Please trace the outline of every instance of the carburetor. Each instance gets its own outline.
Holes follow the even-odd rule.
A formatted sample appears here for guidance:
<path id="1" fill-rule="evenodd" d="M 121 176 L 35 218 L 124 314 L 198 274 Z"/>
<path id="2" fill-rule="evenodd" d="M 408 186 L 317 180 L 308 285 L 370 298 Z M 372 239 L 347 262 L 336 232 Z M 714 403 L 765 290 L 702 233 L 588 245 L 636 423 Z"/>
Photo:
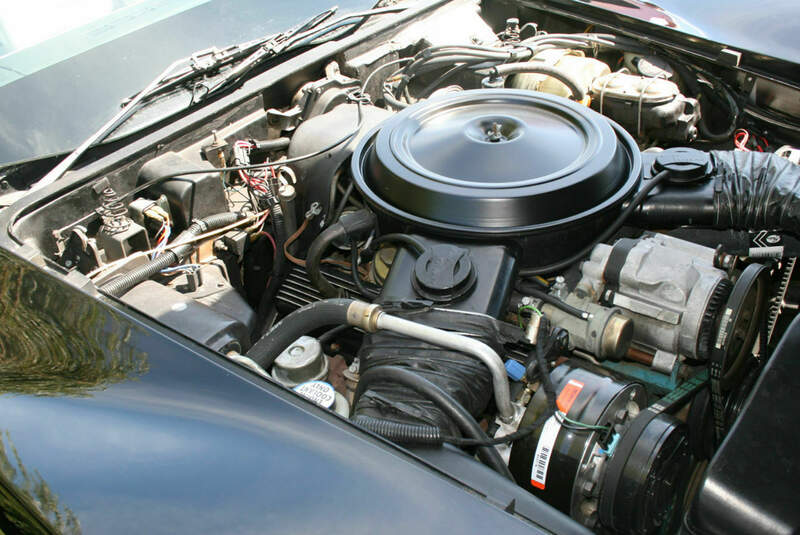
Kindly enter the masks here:
<path id="1" fill-rule="evenodd" d="M 681 356 L 702 361 L 708 358 L 712 347 L 715 322 L 731 291 L 732 285 L 725 270 L 716 267 L 718 256 L 715 250 L 663 234 L 651 234 L 637 239 L 622 238 L 613 245 L 599 244 L 593 250 L 589 260 L 581 265 L 582 278 L 574 290 L 576 296 L 620 309 L 634 321 L 633 346 L 654 355 L 651 367 L 669 374 Z"/>

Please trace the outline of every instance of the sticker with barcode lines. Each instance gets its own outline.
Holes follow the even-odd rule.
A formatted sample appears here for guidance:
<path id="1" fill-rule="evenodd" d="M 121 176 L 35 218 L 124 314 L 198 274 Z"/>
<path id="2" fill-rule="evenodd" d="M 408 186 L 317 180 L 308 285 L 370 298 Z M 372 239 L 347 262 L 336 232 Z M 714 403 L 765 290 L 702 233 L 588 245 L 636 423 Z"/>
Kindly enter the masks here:
<path id="1" fill-rule="evenodd" d="M 530 479 L 531 485 L 541 490 L 545 489 L 547 473 L 553 449 L 561 426 L 554 416 L 551 416 L 544 425 L 538 441 L 531 468 L 531 474 Z"/>

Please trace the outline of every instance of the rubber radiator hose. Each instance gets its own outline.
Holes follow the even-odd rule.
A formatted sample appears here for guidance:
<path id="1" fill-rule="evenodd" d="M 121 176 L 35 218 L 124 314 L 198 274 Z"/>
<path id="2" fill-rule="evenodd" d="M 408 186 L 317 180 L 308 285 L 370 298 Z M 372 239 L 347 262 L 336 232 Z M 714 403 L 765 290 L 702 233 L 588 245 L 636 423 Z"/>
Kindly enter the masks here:
<path id="1" fill-rule="evenodd" d="M 351 299 L 328 299 L 315 302 L 300 308 L 289 314 L 274 326 L 255 343 L 245 355 L 251 359 L 263 368 L 268 370 L 281 353 L 301 336 L 321 327 L 335 325 L 348 325 L 348 308 L 355 301 Z"/>

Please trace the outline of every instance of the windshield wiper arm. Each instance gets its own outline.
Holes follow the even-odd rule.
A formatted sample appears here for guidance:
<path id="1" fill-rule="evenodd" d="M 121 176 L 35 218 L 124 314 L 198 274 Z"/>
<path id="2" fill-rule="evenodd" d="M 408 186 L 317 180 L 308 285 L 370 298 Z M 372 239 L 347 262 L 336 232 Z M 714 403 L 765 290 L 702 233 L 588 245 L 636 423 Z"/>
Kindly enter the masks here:
<path id="1" fill-rule="evenodd" d="M 329 9 L 318 14 L 312 17 L 302 24 L 289 31 L 287 37 L 291 37 L 294 34 L 311 30 L 335 14 L 338 9 L 338 6 L 334 6 Z"/>
<path id="2" fill-rule="evenodd" d="M 319 15 L 303 25 L 292 31 L 289 35 L 283 33 L 280 39 L 274 42 L 265 43 L 239 64 L 209 85 L 202 85 L 206 91 L 200 94 L 193 94 L 192 103 L 198 102 L 242 79 L 248 73 L 268 59 L 308 45 L 319 44 L 318 39 L 331 34 L 342 28 L 350 26 L 357 27 L 371 16 L 402 11 L 408 8 L 404 6 L 393 6 L 384 8 L 378 8 L 346 15 L 320 28 L 317 27 L 332 15 L 336 8 Z"/>
<path id="3" fill-rule="evenodd" d="M 148 98 L 169 90 L 189 80 L 217 70 L 226 65 L 236 62 L 261 50 L 272 46 L 276 43 L 284 41 L 299 32 L 303 32 L 313 28 L 333 15 L 339 8 L 335 6 L 318 14 L 296 27 L 284 32 L 230 46 L 220 50 L 214 47 L 195 52 L 186 60 L 190 64 L 180 72 L 176 73 L 148 94 Z"/>
<path id="4" fill-rule="evenodd" d="M 191 56 L 174 61 L 157 77 L 134 96 L 124 101 L 119 112 L 77 147 L 31 187 L 30 192 L 46 187 L 62 177 L 87 150 L 104 139 L 136 112 L 141 104 L 147 99 L 196 77 L 219 68 L 257 50 L 262 49 L 266 43 L 285 40 L 299 32 L 304 32 L 314 28 L 336 12 L 337 7 L 333 7 L 314 16 L 297 27 L 282 33 L 236 45 L 219 50 L 215 47 L 195 52 Z M 176 70 L 183 65 L 187 65 L 181 71 Z"/>
<path id="5" fill-rule="evenodd" d="M 292 29 L 275 35 L 219 50 L 215 48 L 206 49 L 174 62 L 135 96 L 125 101 L 119 112 L 75 149 L 30 188 L 32 192 L 47 186 L 59 179 L 90 148 L 104 139 L 134 114 L 146 100 L 164 91 L 247 56 L 244 60 L 214 83 L 197 101 L 193 93 L 192 104 L 240 79 L 267 58 L 314 43 L 317 39 L 346 26 L 353 25 L 357 27 L 372 15 L 402 11 L 408 8 L 396 6 L 375 9 L 347 15 L 321 28 L 318 27 L 336 12 L 337 7 L 333 7 L 318 14 Z M 178 72 L 178 66 L 189 64 Z"/>
<path id="6" fill-rule="evenodd" d="M 32 186 L 30 192 L 35 191 L 49 185 L 58 179 L 92 146 L 103 139 L 124 122 L 135 112 L 139 105 L 152 91 L 156 90 L 166 77 L 170 74 L 180 65 L 186 62 L 186 58 L 174 62 L 140 92 L 125 104 L 119 112 L 62 160 L 41 179 Z"/>

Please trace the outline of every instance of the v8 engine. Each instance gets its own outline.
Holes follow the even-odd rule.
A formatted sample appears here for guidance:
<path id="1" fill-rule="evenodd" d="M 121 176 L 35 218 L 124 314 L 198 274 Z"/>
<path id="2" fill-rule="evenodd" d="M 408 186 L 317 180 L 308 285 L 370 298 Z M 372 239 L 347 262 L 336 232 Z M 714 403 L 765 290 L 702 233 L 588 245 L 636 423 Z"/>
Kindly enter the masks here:
<path id="1" fill-rule="evenodd" d="M 389 30 L 392 38 L 361 44 L 299 70 L 263 90 L 258 104 L 237 110 L 143 157 L 136 156 L 57 201 L 61 210 L 30 212 L 17 226 L 24 240 L 40 249 L 50 265 L 110 299 L 144 313 L 345 419 L 360 431 L 379 436 L 448 471 L 461 460 L 502 477 L 596 533 L 677 533 L 714 481 L 705 469 L 737 435 L 737 422 L 758 394 L 760 379 L 796 311 L 794 266 L 800 247 L 800 166 L 786 158 L 799 142 L 795 131 L 776 129 L 740 112 L 736 102 L 747 98 L 738 73 L 702 60 L 685 61 L 653 43 L 608 31 L 582 31 L 584 22 L 531 8 L 504 14 L 465 0 Z"/>

